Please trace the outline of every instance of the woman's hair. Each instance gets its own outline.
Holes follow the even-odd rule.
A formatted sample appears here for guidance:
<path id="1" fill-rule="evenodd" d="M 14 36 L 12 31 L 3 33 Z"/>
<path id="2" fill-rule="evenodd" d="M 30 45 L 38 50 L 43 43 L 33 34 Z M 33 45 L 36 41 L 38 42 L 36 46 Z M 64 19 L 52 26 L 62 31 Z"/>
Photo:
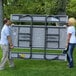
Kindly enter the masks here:
<path id="1" fill-rule="evenodd" d="M 71 18 L 70 17 L 68 21 L 72 24 L 75 24 L 76 23 L 76 19 L 72 17 Z"/>

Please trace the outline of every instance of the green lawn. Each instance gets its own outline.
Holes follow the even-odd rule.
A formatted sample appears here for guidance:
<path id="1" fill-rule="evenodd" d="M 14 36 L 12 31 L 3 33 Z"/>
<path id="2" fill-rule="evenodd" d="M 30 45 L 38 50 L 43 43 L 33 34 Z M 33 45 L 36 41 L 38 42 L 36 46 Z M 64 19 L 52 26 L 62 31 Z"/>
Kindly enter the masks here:
<path id="1" fill-rule="evenodd" d="M 30 59 L 32 60 L 28 59 L 29 60 L 25 59 L 27 60 L 21 59 L 14 59 L 15 67 L 16 68 L 9 68 L 7 63 L 6 66 L 5 70 L 0 71 L 0 76 L 76 76 L 76 50 L 74 50 L 74 64 L 75 64 L 74 68 L 69 69 L 67 66 L 67 62 L 63 61 L 55 60 L 34 60 Z M 1 57 L 1 49 L 0 51 L 0 59 Z"/>

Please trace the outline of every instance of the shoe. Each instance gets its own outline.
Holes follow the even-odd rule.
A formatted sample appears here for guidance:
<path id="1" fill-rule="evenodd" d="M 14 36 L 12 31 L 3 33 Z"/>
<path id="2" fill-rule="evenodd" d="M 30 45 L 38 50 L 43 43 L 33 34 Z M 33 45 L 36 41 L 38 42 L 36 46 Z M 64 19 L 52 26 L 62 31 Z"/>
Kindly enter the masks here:
<path id="1" fill-rule="evenodd" d="M 73 65 L 68 65 L 69 68 L 73 68 L 75 66 Z"/>
<path id="2" fill-rule="evenodd" d="M 0 70 L 4 70 L 4 68 L 2 67 L 0 67 Z"/>
<path id="3" fill-rule="evenodd" d="M 10 68 L 14 68 L 16 66 L 12 65 L 9 65 Z"/>
<path id="4" fill-rule="evenodd" d="M 75 66 L 69 66 L 69 68 L 73 68 Z"/>

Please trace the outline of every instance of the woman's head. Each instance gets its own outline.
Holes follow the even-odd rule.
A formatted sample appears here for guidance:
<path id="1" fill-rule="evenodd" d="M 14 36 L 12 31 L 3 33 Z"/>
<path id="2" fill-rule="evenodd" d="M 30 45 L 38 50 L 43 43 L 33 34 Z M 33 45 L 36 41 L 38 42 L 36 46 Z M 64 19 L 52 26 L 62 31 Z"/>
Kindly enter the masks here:
<path id="1" fill-rule="evenodd" d="M 73 18 L 69 18 L 68 20 L 68 24 L 69 26 L 74 25 L 75 25 L 76 21 L 75 18 L 71 17 Z"/>

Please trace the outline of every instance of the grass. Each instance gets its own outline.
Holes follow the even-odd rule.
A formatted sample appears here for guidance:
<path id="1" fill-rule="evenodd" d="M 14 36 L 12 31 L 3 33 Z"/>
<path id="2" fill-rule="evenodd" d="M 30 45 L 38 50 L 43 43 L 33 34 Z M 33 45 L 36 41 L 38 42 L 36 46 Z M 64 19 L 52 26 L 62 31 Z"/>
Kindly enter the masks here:
<path id="1" fill-rule="evenodd" d="M 12 50 L 15 52 L 30 52 L 30 49 L 24 49 L 20 48 L 16 48 Z M 59 54 L 63 52 L 60 50 L 47 50 L 46 53 L 55 53 Z M 44 50 L 40 49 L 33 49 L 32 52 L 33 54 L 35 52 L 44 53 Z"/>
<path id="2" fill-rule="evenodd" d="M 74 68 L 69 69 L 66 65 L 67 65 L 67 62 L 63 61 L 55 60 L 36 60 L 28 59 L 29 60 L 25 59 L 27 60 L 21 59 L 14 59 L 14 62 L 16 67 L 14 68 L 9 68 L 7 63 L 6 66 L 5 70 L 0 71 L 0 76 L 76 76 L 76 48 L 74 51 L 74 66 L 75 64 Z M 2 55 L 1 53 L 2 53 L 0 49 L 0 59 Z"/>

